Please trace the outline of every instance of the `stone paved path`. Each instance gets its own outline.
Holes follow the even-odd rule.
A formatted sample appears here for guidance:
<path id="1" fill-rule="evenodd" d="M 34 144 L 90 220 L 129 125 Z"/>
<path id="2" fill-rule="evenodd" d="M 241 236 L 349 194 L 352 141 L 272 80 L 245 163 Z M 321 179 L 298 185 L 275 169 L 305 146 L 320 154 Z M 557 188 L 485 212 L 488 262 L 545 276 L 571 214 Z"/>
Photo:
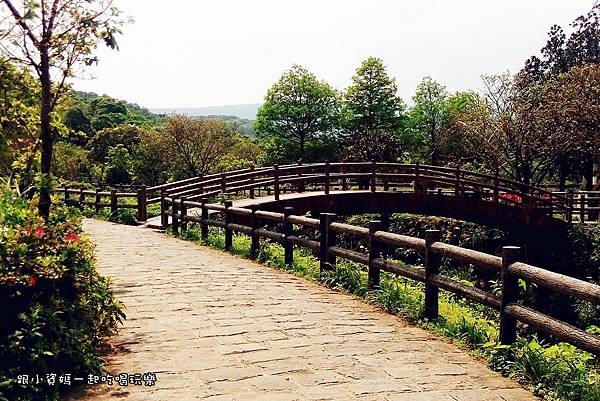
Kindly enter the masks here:
<path id="1" fill-rule="evenodd" d="M 531 400 L 537 399 L 513 382 L 502 377 L 454 346 L 348 295 L 337 293 L 306 280 L 242 259 L 139 227 L 130 227 L 86 219 L 85 228 L 96 243 L 100 272 L 113 276 L 118 294 L 127 307 L 127 319 L 119 335 L 111 339 L 115 352 L 109 357 L 108 372 L 156 372 L 158 380 L 155 387 L 118 387 L 98 386 L 72 400 L 197 400 L 434 400 L 438 401 Z"/>

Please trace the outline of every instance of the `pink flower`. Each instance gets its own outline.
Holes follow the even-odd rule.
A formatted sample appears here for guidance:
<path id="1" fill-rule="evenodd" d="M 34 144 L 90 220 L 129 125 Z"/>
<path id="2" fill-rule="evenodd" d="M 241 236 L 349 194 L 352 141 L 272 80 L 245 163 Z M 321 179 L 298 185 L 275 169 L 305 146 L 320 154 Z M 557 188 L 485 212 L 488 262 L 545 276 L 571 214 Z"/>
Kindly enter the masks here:
<path id="1" fill-rule="evenodd" d="M 44 227 L 40 227 L 35 231 L 35 235 L 36 237 L 41 239 L 42 238 L 46 235 L 46 231 L 45 231 Z"/>
<path id="2" fill-rule="evenodd" d="M 35 287 L 37 283 L 37 277 L 32 275 L 33 276 L 29 276 L 28 281 L 28 282 L 31 287 Z"/>
<path id="3" fill-rule="evenodd" d="M 74 242 L 78 241 L 78 235 L 75 233 L 67 233 L 65 237 L 65 240 L 70 242 Z"/>

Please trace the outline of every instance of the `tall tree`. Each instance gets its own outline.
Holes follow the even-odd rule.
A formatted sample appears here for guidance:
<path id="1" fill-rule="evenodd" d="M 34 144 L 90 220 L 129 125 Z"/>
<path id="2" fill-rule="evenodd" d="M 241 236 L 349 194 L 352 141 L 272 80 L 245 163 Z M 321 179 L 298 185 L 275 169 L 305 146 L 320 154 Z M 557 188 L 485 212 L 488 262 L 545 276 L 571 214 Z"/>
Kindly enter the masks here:
<path id="1" fill-rule="evenodd" d="M 519 74 L 520 78 L 519 84 L 526 84 L 552 78 L 562 73 L 568 72 L 572 67 L 592 63 L 596 64 L 600 63 L 600 3 L 596 3 L 588 13 L 577 18 L 570 24 L 573 30 L 568 38 L 563 28 L 557 25 L 552 26 L 548 34 L 549 38 L 545 46 L 541 49 L 542 57 L 532 56 L 527 60 L 523 69 Z"/>
<path id="2" fill-rule="evenodd" d="M 563 28 L 557 25 L 552 26 L 548 34 L 549 38 L 545 46 L 541 50 L 541 57 L 533 56 L 527 60 L 524 67 L 518 75 L 517 85 L 521 88 L 525 88 L 530 85 L 535 85 L 545 81 L 558 79 L 560 75 L 568 73 L 575 67 L 591 64 L 600 65 L 600 3 L 596 3 L 588 13 L 580 16 L 571 23 L 572 32 L 567 36 Z M 557 159 L 556 165 L 561 189 L 564 189 L 565 182 L 568 176 L 571 176 L 573 171 L 580 171 L 585 178 L 587 189 L 592 189 L 592 179 L 594 172 L 594 160 L 600 172 L 600 148 L 597 144 L 591 152 L 589 146 L 584 153 L 573 149 L 565 149 L 564 153 Z M 595 138 L 591 137 L 587 141 L 591 143 Z"/>
<path id="3" fill-rule="evenodd" d="M 258 112 L 254 127 L 258 135 L 264 137 L 271 137 L 284 140 L 284 145 L 290 145 L 298 150 L 293 156 L 306 159 L 306 148 L 308 143 L 312 141 L 318 141 L 324 137 L 333 135 L 338 126 L 340 106 L 338 93 L 327 83 L 319 80 L 305 68 L 295 64 L 291 69 L 285 72 L 281 77 L 268 91 L 264 103 Z"/>
<path id="4" fill-rule="evenodd" d="M 447 92 L 445 87 L 432 79 L 431 77 L 425 77 L 417 87 L 413 100 L 414 104 L 409 113 L 409 127 L 415 138 L 420 152 L 424 155 L 427 162 L 433 165 L 437 165 L 441 156 L 442 146 L 442 136 L 448 125 Z"/>
<path id="5" fill-rule="evenodd" d="M 346 151 L 346 159 L 353 159 L 363 157 L 383 161 L 389 161 L 395 159 L 399 154 L 399 129 L 402 127 L 405 107 L 403 101 L 397 96 L 397 87 L 394 79 L 389 76 L 381 59 L 371 57 L 362 62 L 352 79 L 353 83 L 345 92 L 343 116 L 348 144 Z"/>
<path id="6" fill-rule="evenodd" d="M 39 213 L 46 218 L 50 215 L 50 203 L 51 170 L 53 145 L 57 135 L 52 124 L 52 114 L 68 87 L 68 79 L 77 76 L 83 67 L 98 62 L 93 53 L 101 41 L 111 48 L 116 48 L 115 37 L 124 21 L 120 16 L 120 11 L 112 5 L 112 0 L 30 0 L 17 3 L 13 0 L 0 0 L 3 6 L 0 12 L 0 49 L 4 55 L 20 61 L 32 69 L 37 75 L 41 86 L 40 107 L 40 135 L 41 159 L 40 166 L 42 177 L 39 199 Z"/>
<path id="7" fill-rule="evenodd" d="M 187 178 L 204 175 L 214 172 L 224 156 L 228 154 L 239 141 L 239 134 L 226 122 L 219 120 L 194 118 L 181 115 L 173 115 L 168 118 L 162 133 L 166 139 L 176 168 L 176 178 Z"/>
<path id="8" fill-rule="evenodd" d="M 519 89 L 512 76 L 506 75 L 484 77 L 485 93 L 481 96 L 473 96 L 471 107 L 463 111 L 460 117 L 460 125 L 464 131 L 465 145 L 473 158 L 480 160 L 491 170 L 499 170 L 508 176 L 525 184 L 537 185 L 543 182 L 560 156 L 568 149 L 578 149 L 583 144 L 582 133 L 576 121 L 583 116 L 577 112 L 577 90 L 558 79 L 550 80 Z M 565 99 L 566 90 L 573 94 L 573 99 Z M 589 106 L 589 102 L 579 96 L 579 101 Z"/>

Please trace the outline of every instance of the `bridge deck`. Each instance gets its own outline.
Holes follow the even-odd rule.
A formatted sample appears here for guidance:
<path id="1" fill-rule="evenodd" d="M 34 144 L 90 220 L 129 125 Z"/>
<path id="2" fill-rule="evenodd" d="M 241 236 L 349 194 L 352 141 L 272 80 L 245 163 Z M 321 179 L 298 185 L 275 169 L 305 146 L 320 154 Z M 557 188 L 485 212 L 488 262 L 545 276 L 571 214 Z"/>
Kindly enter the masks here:
<path id="1" fill-rule="evenodd" d="M 127 319 L 118 336 L 111 339 L 114 353 L 109 356 L 107 368 L 110 373 L 156 371 L 158 380 L 155 387 L 109 387 L 100 385 L 70 399 L 111 400 L 118 397 L 133 400 L 307 400 L 311 399 L 368 400 L 534 400 L 533 396 L 513 382 L 490 370 L 482 363 L 456 347 L 350 296 L 334 292 L 316 284 L 264 266 L 188 242 L 164 236 L 152 230 L 86 219 L 85 228 L 96 243 L 100 272 L 114 277 L 117 293 L 127 308 Z"/>

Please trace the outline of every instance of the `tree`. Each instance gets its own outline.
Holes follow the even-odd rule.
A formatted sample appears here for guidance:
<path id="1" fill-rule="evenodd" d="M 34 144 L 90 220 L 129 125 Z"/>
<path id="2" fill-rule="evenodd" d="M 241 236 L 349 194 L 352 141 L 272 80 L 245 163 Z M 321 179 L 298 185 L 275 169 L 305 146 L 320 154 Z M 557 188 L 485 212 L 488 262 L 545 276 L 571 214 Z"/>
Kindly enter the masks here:
<path id="1" fill-rule="evenodd" d="M 524 85 L 550 79 L 568 71 L 573 67 L 593 63 L 600 64 L 600 3 L 596 3 L 587 14 L 579 17 L 570 24 L 574 31 L 567 37 L 562 27 L 556 25 L 552 26 L 548 34 L 549 38 L 545 46 L 541 49 L 542 57 L 532 56 L 526 61 L 523 69 L 519 74 L 519 84 Z"/>
<path id="2" fill-rule="evenodd" d="M 282 140 L 293 149 L 291 157 L 306 159 L 306 147 L 309 142 L 318 141 L 323 138 L 334 134 L 338 126 L 340 106 L 338 93 L 324 81 L 319 81 L 316 76 L 303 67 L 295 65 L 290 70 L 285 72 L 281 77 L 268 91 L 264 103 L 258 112 L 254 127 L 258 135 L 262 137 L 274 137 Z"/>
<path id="3" fill-rule="evenodd" d="M 132 125 L 122 125 L 117 127 L 104 129 L 96 134 L 86 145 L 86 149 L 89 150 L 89 156 L 90 160 L 100 165 L 100 178 L 104 178 L 104 171 L 110 149 L 119 145 L 121 145 L 127 150 L 129 154 L 133 153 L 136 146 L 139 142 L 143 129 Z"/>
<path id="4" fill-rule="evenodd" d="M 55 145 L 52 170 L 53 174 L 58 177 L 71 181 L 78 180 L 84 178 L 89 178 L 90 174 L 88 156 L 88 152 L 82 148 L 69 142 L 58 141 Z"/>
<path id="5" fill-rule="evenodd" d="M 218 120 L 194 118 L 182 115 L 172 115 L 167 119 L 163 132 L 171 151 L 176 178 L 189 178 L 208 174 L 214 172 L 222 158 L 230 152 L 236 144 L 240 135 L 226 122 Z"/>
<path id="6" fill-rule="evenodd" d="M 63 120 L 66 127 L 70 129 L 74 134 L 72 140 L 77 144 L 84 147 L 85 145 L 94 131 L 90 120 L 83 110 L 79 107 L 73 107 L 68 110 L 65 115 Z"/>
<path id="7" fill-rule="evenodd" d="M 40 107 L 40 137 L 41 155 L 40 168 L 42 175 L 38 206 L 40 215 L 47 218 L 50 211 L 50 188 L 53 145 L 57 135 L 52 123 L 52 114 L 67 89 L 67 80 L 76 76 L 82 67 L 96 63 L 98 58 L 92 55 L 101 41 L 111 48 L 116 48 L 115 37 L 124 21 L 120 17 L 120 11 L 112 5 L 112 0 L 31 0 L 16 4 L 14 0 L 1 0 L 3 5 L 2 12 L 6 15 L 0 15 L 0 26 L 1 50 L 6 56 L 20 61 L 32 69 L 37 75 L 41 86 Z"/>
<path id="8" fill-rule="evenodd" d="M 408 120 L 408 124 L 420 153 L 424 156 L 428 163 L 434 165 L 438 165 L 442 150 L 442 137 L 448 126 L 447 92 L 445 87 L 437 82 L 433 81 L 431 77 L 425 77 L 419 85 L 413 98 L 414 105 L 409 112 Z"/>
<path id="9" fill-rule="evenodd" d="M 533 56 L 527 60 L 524 67 L 518 75 L 517 85 L 521 88 L 525 88 L 529 86 L 556 79 L 563 74 L 569 73 L 573 68 L 591 64 L 600 64 L 600 3 L 596 3 L 588 13 L 577 18 L 570 24 L 573 29 L 568 38 L 562 27 L 556 25 L 552 26 L 548 34 L 549 38 L 546 44 L 541 50 L 541 58 Z M 600 148 L 596 145 L 593 151 L 580 152 L 573 149 L 565 149 L 564 153 L 557 159 L 556 165 L 561 190 L 564 189 L 566 178 L 579 169 L 586 179 L 586 188 L 591 189 L 592 179 L 594 172 L 594 158 L 600 167 Z"/>
<path id="10" fill-rule="evenodd" d="M 33 180 L 32 172 L 34 168 L 37 146 L 36 131 L 39 124 L 39 101 L 40 87 L 33 77 L 25 70 L 19 68 L 7 60 L 0 59 L 0 175 L 6 175 L 15 174 L 20 186 L 29 187 Z"/>
<path id="11" fill-rule="evenodd" d="M 537 185 L 541 184 L 565 149 L 575 149 L 582 145 L 581 131 L 572 129 L 562 121 L 574 104 L 565 100 L 563 96 L 564 86 L 556 79 L 519 89 L 512 76 L 506 75 L 484 77 L 485 93 L 481 96 L 475 95 L 471 100 L 473 106 L 465 110 L 460 117 L 460 125 L 464 131 L 465 145 L 472 157 L 481 161 L 492 171 L 497 170 L 514 179 L 528 185 Z"/>
<path id="12" fill-rule="evenodd" d="M 357 159 L 356 149 L 361 148 L 361 154 L 382 161 L 393 161 L 399 153 L 398 139 L 399 131 L 403 123 L 404 104 L 397 94 L 397 87 L 394 79 L 388 76 L 383 61 L 377 58 L 370 57 L 361 64 L 352 79 L 353 83 L 345 92 L 343 112 L 347 146 L 346 159 Z M 375 138 L 382 142 L 377 144 Z"/>
<path id="13" fill-rule="evenodd" d="M 129 151 L 122 145 L 120 144 L 109 149 L 107 160 L 106 176 L 104 181 L 111 185 L 118 184 L 130 184 L 131 180 L 132 160 Z"/>
<path id="14" fill-rule="evenodd" d="M 159 132 L 152 130 L 142 130 L 139 136 L 139 144 L 135 147 L 133 161 L 133 170 L 137 181 L 142 184 L 154 186 L 166 182 L 170 175 L 172 169 L 170 151 L 170 147 L 167 138 Z"/>

